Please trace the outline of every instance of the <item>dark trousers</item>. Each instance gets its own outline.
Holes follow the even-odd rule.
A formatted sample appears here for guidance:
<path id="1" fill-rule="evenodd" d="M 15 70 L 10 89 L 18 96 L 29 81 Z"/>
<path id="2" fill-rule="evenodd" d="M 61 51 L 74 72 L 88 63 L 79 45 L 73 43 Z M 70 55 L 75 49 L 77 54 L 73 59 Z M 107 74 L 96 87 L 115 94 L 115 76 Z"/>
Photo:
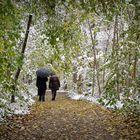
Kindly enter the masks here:
<path id="1" fill-rule="evenodd" d="M 40 101 L 45 101 L 45 91 L 47 90 L 43 89 L 38 89 L 39 102 Z"/>
<path id="2" fill-rule="evenodd" d="M 45 95 L 39 95 L 39 101 L 45 101 Z"/>
<path id="3" fill-rule="evenodd" d="M 56 96 L 56 90 L 52 90 L 51 93 L 52 91 L 52 100 L 55 100 Z"/>

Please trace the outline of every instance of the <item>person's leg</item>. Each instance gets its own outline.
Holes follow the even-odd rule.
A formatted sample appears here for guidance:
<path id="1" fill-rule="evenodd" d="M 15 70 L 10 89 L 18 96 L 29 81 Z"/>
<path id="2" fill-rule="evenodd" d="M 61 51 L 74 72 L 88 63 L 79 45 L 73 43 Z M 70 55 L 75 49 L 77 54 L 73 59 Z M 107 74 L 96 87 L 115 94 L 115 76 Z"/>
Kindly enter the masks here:
<path id="1" fill-rule="evenodd" d="M 56 96 L 56 90 L 52 90 L 52 100 L 55 100 Z"/>
<path id="2" fill-rule="evenodd" d="M 54 101 L 56 97 L 56 90 L 54 90 Z"/>
<path id="3" fill-rule="evenodd" d="M 52 99 L 53 101 L 55 97 L 54 96 L 54 90 L 52 90 Z"/>
<path id="4" fill-rule="evenodd" d="M 42 95 L 42 101 L 45 101 L 45 95 Z"/>
<path id="5" fill-rule="evenodd" d="M 39 97 L 39 101 L 41 101 L 42 96 L 40 94 Z"/>
<path id="6" fill-rule="evenodd" d="M 39 95 L 39 88 L 38 90 L 38 97 Z"/>
<path id="7" fill-rule="evenodd" d="M 38 89 L 38 91 L 39 101 L 41 101 L 41 89 Z"/>
<path id="8" fill-rule="evenodd" d="M 41 101 L 45 101 L 45 90 L 43 88 L 41 95 Z"/>

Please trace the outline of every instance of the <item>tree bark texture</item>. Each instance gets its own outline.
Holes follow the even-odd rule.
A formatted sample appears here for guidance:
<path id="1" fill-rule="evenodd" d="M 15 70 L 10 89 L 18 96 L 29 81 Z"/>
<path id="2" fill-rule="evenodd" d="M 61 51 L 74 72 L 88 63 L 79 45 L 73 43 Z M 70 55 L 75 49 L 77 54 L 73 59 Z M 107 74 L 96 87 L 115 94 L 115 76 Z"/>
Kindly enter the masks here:
<path id="1" fill-rule="evenodd" d="M 27 26 L 24 40 L 22 47 L 21 53 L 22 59 L 23 61 L 24 57 L 24 54 L 26 47 L 28 37 L 29 31 L 31 24 L 32 20 L 32 16 L 30 13 Z M 17 71 L 16 71 L 14 79 L 15 83 L 14 87 L 13 88 L 15 92 L 16 88 L 15 88 L 17 83 L 18 77 L 19 77 L 22 66 L 21 66 L 19 67 L 18 67 Z M 13 94 L 11 97 L 11 102 L 15 102 L 15 97 Z"/>
<path id="2" fill-rule="evenodd" d="M 99 73 L 98 69 L 96 56 L 95 45 L 94 43 L 96 35 L 94 33 L 94 38 L 93 35 L 92 30 L 89 20 L 88 21 L 89 28 L 91 40 L 92 42 L 92 46 L 94 58 L 94 63 L 93 72 L 94 70 L 93 78 L 93 82 L 95 82 L 94 78 L 96 75 L 98 88 L 99 95 L 101 95 L 101 89 L 99 79 Z M 95 87 L 95 84 L 94 85 Z M 93 94 L 93 93 L 92 92 L 92 94 Z"/>

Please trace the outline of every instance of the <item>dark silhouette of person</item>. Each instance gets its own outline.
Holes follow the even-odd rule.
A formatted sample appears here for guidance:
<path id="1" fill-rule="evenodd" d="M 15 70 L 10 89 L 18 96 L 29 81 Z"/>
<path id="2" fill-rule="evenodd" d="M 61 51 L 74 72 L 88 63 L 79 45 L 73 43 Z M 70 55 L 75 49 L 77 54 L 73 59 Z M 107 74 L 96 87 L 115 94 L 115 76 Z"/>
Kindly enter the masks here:
<path id="1" fill-rule="evenodd" d="M 60 84 L 59 78 L 57 77 L 55 73 L 52 73 L 52 74 L 49 81 L 49 89 L 51 89 L 52 96 L 52 100 L 55 100 L 56 96 L 57 90 L 59 90 Z"/>
<path id="2" fill-rule="evenodd" d="M 39 101 L 45 101 L 45 94 L 47 87 L 46 83 L 48 80 L 48 78 L 47 77 L 41 78 L 42 77 L 37 77 L 36 84 L 37 88 L 38 86 L 38 91 Z"/>

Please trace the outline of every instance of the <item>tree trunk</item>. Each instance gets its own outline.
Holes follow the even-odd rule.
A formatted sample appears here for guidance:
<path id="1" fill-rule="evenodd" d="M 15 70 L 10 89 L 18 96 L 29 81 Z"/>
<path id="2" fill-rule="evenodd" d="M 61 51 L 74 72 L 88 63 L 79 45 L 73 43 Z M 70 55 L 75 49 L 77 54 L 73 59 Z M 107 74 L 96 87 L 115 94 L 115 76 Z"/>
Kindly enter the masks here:
<path id="1" fill-rule="evenodd" d="M 118 17 L 116 14 L 116 20 L 115 18 L 116 22 L 115 20 L 116 24 L 116 52 L 117 58 L 117 62 L 119 61 L 119 55 L 118 57 L 119 53 L 118 55 L 119 47 L 119 39 L 118 26 Z M 116 72 L 117 72 L 116 76 L 117 86 L 117 90 L 118 98 L 120 101 L 120 94 L 119 96 L 120 91 L 119 78 L 119 68 L 118 63 L 116 66 Z"/>
<path id="2" fill-rule="evenodd" d="M 133 69 L 132 79 L 135 80 L 136 80 L 136 76 L 137 64 L 137 59 L 138 61 L 137 56 L 137 49 L 136 49 L 134 54 L 135 54 L 134 60 Z"/>
<path id="3" fill-rule="evenodd" d="M 31 24 L 32 19 L 32 15 L 30 13 L 29 17 L 26 31 L 25 36 L 25 37 L 22 47 L 21 53 L 22 59 L 21 57 L 22 61 L 24 58 L 24 54 L 26 47 L 28 37 L 29 31 Z M 22 66 L 21 66 L 19 67 L 18 67 L 17 71 L 16 71 L 14 79 L 15 83 L 13 87 L 13 90 L 15 93 L 17 81 L 20 73 L 21 69 Z M 15 102 L 15 97 L 14 93 L 11 97 L 11 103 L 14 102 Z"/>
<path id="4" fill-rule="evenodd" d="M 106 62 L 106 58 L 107 50 L 109 42 L 109 40 L 107 40 L 107 43 L 104 54 L 104 65 Z M 103 80 L 102 78 L 103 87 L 104 87 L 105 83 L 105 77 L 106 69 L 104 67 L 103 74 L 103 78 L 102 76 Z"/>
<path id="5" fill-rule="evenodd" d="M 107 42 L 107 43 L 105 47 L 104 58 L 104 65 L 106 62 L 106 56 L 108 51 L 109 43 L 111 35 L 112 34 L 107 33 L 107 32 L 106 30 L 107 37 L 108 35 Z M 104 67 L 103 74 L 102 78 L 104 79 L 102 79 L 103 87 L 104 89 L 105 82 L 105 78 L 106 70 Z"/>
<path id="6" fill-rule="evenodd" d="M 118 16 L 116 15 L 115 17 L 114 30 L 113 42 L 112 49 L 112 59 L 116 59 L 114 60 L 118 63 L 119 59 L 119 55 L 118 57 L 119 53 L 118 55 L 119 48 L 119 44 L 118 29 Z M 115 64 L 115 67 L 116 79 L 115 78 L 116 82 L 116 89 L 115 89 L 117 93 L 117 97 L 120 101 L 120 94 L 119 96 L 120 89 L 119 85 L 120 87 L 119 82 L 119 68 L 118 64 L 116 66 Z"/>
<path id="7" fill-rule="evenodd" d="M 132 77 L 133 81 L 135 81 L 136 84 L 136 77 L 137 71 L 137 67 L 138 57 L 137 59 L 138 55 L 137 57 L 137 51 L 139 50 L 135 49 L 135 54 L 134 52 L 135 56 L 134 59 L 133 70 Z M 134 88 L 133 92 L 133 96 L 134 96 L 136 92 L 136 88 Z"/>
<path id="8" fill-rule="evenodd" d="M 91 25 L 90 24 L 88 19 L 88 23 L 90 34 L 91 39 L 92 43 L 92 46 L 94 58 L 94 63 L 93 72 L 94 70 L 93 78 L 94 78 L 96 74 L 98 88 L 99 95 L 101 95 L 101 89 L 99 79 L 99 73 L 97 63 L 96 55 L 95 46 L 94 42 L 96 37 L 96 34 L 94 34 L 94 37 L 93 37 Z M 95 83 L 95 80 L 94 81 Z M 94 85 L 95 85 L 95 84 L 94 83 Z"/>

